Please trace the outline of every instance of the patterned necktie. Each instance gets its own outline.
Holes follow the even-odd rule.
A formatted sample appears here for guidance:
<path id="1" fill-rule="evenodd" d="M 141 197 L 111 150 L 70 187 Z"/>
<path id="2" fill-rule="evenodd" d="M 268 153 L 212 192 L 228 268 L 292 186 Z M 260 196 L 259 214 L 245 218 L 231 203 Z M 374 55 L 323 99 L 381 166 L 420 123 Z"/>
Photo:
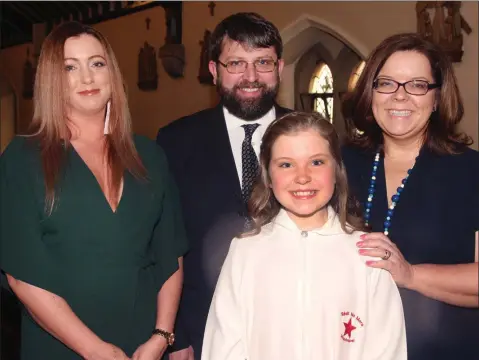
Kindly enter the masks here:
<path id="1" fill-rule="evenodd" d="M 258 161 L 254 150 L 251 143 L 253 133 L 259 126 L 259 124 L 248 124 L 242 126 L 245 132 L 245 136 L 244 140 L 242 144 L 242 198 L 245 204 L 248 202 L 252 188 L 253 183 L 258 173 Z"/>

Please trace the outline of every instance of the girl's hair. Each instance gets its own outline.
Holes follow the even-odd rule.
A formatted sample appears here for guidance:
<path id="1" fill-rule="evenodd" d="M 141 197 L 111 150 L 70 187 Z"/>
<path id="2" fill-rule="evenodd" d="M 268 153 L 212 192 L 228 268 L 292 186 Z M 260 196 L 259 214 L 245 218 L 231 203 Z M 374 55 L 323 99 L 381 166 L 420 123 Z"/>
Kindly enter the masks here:
<path id="1" fill-rule="evenodd" d="M 146 170 L 136 150 L 132 136 L 130 114 L 127 101 L 122 74 L 112 48 L 105 37 L 92 27 L 76 22 L 66 22 L 55 28 L 46 38 L 43 43 L 39 59 L 34 88 L 34 112 L 30 135 L 39 143 L 45 186 L 45 203 L 46 211 L 51 214 L 55 201 L 55 188 L 65 160 L 65 150 L 70 146 L 71 132 L 67 125 L 68 91 L 68 81 L 64 68 L 64 47 L 67 39 L 85 34 L 93 37 L 99 41 L 105 50 L 111 85 L 109 133 L 106 137 L 106 151 L 110 173 L 110 188 L 115 199 L 119 197 L 122 175 L 126 169 L 135 177 L 141 179 L 146 179 Z"/>
<path id="2" fill-rule="evenodd" d="M 356 230 L 364 230 L 359 203 L 348 196 L 348 187 L 346 171 L 341 157 L 340 140 L 332 124 L 317 113 L 291 112 L 275 120 L 266 131 L 263 138 L 260 153 L 260 173 L 253 188 L 248 204 L 249 214 L 253 222 L 253 230 L 245 232 L 242 236 L 248 236 L 257 234 L 261 231 L 261 227 L 271 222 L 279 212 L 281 208 L 270 187 L 271 181 L 268 170 L 272 154 L 272 147 L 279 137 L 283 135 L 289 135 L 304 131 L 315 130 L 322 138 L 328 142 L 330 152 L 335 161 L 335 168 L 336 186 L 330 204 L 338 215 L 343 230 L 347 233 L 351 233 Z"/>

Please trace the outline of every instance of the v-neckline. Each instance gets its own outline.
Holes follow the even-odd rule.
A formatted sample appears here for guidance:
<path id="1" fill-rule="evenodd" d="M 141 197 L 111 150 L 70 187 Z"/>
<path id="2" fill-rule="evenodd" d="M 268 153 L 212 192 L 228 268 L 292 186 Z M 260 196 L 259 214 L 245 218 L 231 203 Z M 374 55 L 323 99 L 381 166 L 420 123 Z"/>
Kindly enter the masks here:
<path id="1" fill-rule="evenodd" d="M 95 188 L 99 191 L 103 202 L 108 209 L 110 214 L 114 215 L 118 214 L 121 205 L 125 194 L 126 184 L 126 178 L 124 173 L 122 179 L 121 190 L 120 188 L 121 193 L 119 199 L 116 209 L 113 209 L 108 200 L 105 193 L 104 193 L 98 180 L 93 172 L 72 144 L 70 146 L 73 152 L 89 175 L 95 184 Z"/>
<path id="2" fill-rule="evenodd" d="M 381 180 L 379 183 L 376 179 L 376 192 L 379 192 L 380 196 L 378 196 L 378 202 L 376 206 L 379 205 L 379 207 L 382 220 L 381 223 L 385 221 L 387 211 L 389 207 L 389 201 L 387 191 L 387 183 L 385 170 L 384 155 L 382 152 L 381 157 L 379 164 L 378 172 Z M 377 185 L 381 185 L 380 187 Z"/>
<path id="3" fill-rule="evenodd" d="M 384 153 L 382 151 L 377 171 L 376 190 L 376 194 L 374 197 L 376 200 L 371 211 L 374 213 L 374 208 L 376 208 L 378 224 L 381 224 L 381 228 L 385 228 L 383 223 L 386 219 L 386 215 L 390 206 L 387 191 L 387 185 L 384 158 Z M 416 172 L 424 170 L 423 159 L 426 155 L 427 151 L 426 147 L 422 147 L 419 153 L 413 169 L 410 175 L 402 193 L 401 192 L 401 197 L 395 208 L 393 217 L 390 222 L 394 222 L 394 218 L 397 218 L 398 214 L 404 206 L 404 201 L 408 202 L 409 194 L 411 191 L 411 186 L 416 188 L 415 180 L 418 176 Z M 391 235 L 391 228 L 389 232 Z"/>

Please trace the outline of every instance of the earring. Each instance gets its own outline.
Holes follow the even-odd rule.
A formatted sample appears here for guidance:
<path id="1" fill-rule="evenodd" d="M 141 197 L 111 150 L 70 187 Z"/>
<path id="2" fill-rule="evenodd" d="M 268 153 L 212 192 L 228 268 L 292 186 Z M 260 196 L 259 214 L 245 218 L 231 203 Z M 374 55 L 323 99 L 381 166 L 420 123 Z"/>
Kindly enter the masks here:
<path id="1" fill-rule="evenodd" d="M 437 105 L 435 103 L 433 106 L 433 111 L 434 113 L 437 109 Z"/>
<path id="2" fill-rule="evenodd" d="M 104 133 L 105 135 L 110 133 L 109 129 L 110 119 L 110 102 L 111 102 L 110 100 L 107 102 L 106 113 L 104 124 Z"/>

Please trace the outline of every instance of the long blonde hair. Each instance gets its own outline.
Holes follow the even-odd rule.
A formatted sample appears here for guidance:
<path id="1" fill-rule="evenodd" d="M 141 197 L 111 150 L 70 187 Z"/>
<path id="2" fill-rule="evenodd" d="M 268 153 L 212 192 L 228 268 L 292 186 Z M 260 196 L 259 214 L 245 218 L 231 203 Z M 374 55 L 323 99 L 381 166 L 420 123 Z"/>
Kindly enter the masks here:
<path id="1" fill-rule="evenodd" d="M 253 221 L 253 228 L 241 236 L 247 236 L 257 234 L 261 231 L 261 227 L 271 222 L 281 209 L 281 205 L 276 199 L 270 186 L 271 181 L 268 169 L 271 161 L 273 145 L 280 136 L 293 134 L 302 131 L 314 130 L 324 139 L 328 142 L 330 151 L 336 163 L 335 175 L 336 179 L 336 186 L 330 204 L 338 215 L 342 228 L 346 233 L 350 233 L 354 230 L 364 230 L 365 228 L 361 219 L 361 212 L 358 201 L 351 197 L 348 193 L 348 186 L 346 170 L 341 157 L 340 140 L 332 124 L 317 113 L 291 112 L 275 120 L 267 129 L 263 137 L 260 152 L 260 173 L 253 188 L 248 204 L 249 215 Z"/>
<path id="2" fill-rule="evenodd" d="M 29 135 L 39 142 L 45 187 L 45 197 L 46 211 L 50 214 L 53 210 L 55 199 L 55 190 L 60 172 L 64 164 L 66 149 L 70 146 L 71 132 L 66 124 L 68 96 L 66 90 L 69 86 L 64 69 L 64 46 L 67 39 L 84 34 L 92 36 L 100 42 L 105 50 L 110 74 L 111 88 L 109 133 L 106 137 L 106 150 L 108 165 L 110 172 L 110 188 L 115 199 L 118 199 L 123 173 L 126 169 L 138 179 L 146 179 L 146 170 L 136 150 L 132 135 L 130 114 L 122 75 L 114 53 L 106 38 L 99 32 L 90 26 L 75 22 L 66 22 L 55 28 L 46 38 L 43 43 L 40 55 L 35 79 L 34 92 L 34 113 Z"/>

